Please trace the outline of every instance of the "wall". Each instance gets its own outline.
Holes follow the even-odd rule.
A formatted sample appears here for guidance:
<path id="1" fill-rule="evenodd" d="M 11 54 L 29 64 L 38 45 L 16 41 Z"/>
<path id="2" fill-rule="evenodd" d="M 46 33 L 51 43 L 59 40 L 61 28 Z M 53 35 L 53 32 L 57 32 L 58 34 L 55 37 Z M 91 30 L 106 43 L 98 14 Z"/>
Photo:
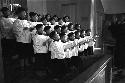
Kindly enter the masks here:
<path id="1" fill-rule="evenodd" d="M 46 6 L 46 0 L 27 0 L 27 4 L 28 12 L 38 12 L 36 13 L 43 15 L 41 14 L 46 14 L 47 9 Z"/>
<path id="2" fill-rule="evenodd" d="M 110 14 L 121 13 L 125 13 L 125 0 L 101 0 L 103 4 L 105 12 L 105 13 Z"/>
<path id="3" fill-rule="evenodd" d="M 89 28 L 89 24 L 90 20 L 89 21 L 90 17 L 90 13 L 91 5 L 91 0 L 47 0 L 47 12 L 53 14 L 51 15 L 58 14 L 56 15 L 63 17 L 61 16 L 68 15 L 65 13 L 70 13 L 68 14 L 72 17 L 70 18 L 74 18 L 71 20 L 76 23 L 77 22 L 81 24 L 82 26 L 83 24 L 83 28 Z M 71 13 L 69 12 L 70 10 L 71 12 Z M 74 14 L 71 14 L 72 12 Z M 75 22 L 74 20 L 75 18 Z"/>

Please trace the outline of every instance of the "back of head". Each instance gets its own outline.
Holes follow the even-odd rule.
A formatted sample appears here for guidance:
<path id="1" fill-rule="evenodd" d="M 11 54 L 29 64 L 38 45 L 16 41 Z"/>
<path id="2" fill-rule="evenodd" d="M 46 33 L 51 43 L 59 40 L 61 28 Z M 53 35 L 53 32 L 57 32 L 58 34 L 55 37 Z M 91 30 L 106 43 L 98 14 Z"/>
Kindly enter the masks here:
<path id="1" fill-rule="evenodd" d="M 54 31 L 52 31 L 49 36 L 50 36 L 50 37 L 52 40 L 55 35 L 57 33 Z"/>

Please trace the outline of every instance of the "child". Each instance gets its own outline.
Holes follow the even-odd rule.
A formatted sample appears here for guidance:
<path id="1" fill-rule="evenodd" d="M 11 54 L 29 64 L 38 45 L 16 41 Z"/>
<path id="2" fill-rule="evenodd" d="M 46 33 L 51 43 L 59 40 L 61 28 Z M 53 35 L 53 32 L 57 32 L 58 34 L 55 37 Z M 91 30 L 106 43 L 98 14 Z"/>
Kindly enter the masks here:
<path id="1" fill-rule="evenodd" d="M 70 71 L 73 71 L 76 70 L 76 66 L 75 67 L 76 57 L 75 56 L 78 56 L 76 55 L 77 53 L 76 53 L 76 48 L 75 47 L 77 45 L 77 42 L 75 41 L 75 34 L 72 32 L 68 34 L 68 43 L 71 44 L 70 48 L 69 48 L 69 56 L 67 56 L 67 58 L 70 58 L 70 63 L 69 63 L 69 66 L 71 69 Z M 68 46 L 68 45 L 67 46 Z M 75 62 L 74 62 L 75 61 Z"/>
<path id="2" fill-rule="evenodd" d="M 81 56 L 85 55 L 85 51 L 86 51 L 85 47 L 85 43 L 81 45 L 79 45 L 79 56 Z M 85 30 L 81 30 L 80 33 L 80 37 L 79 42 L 84 41 L 85 40 L 84 36 L 85 38 Z"/>
<path id="3" fill-rule="evenodd" d="M 37 22 L 38 21 L 38 17 L 37 13 L 31 12 L 29 14 L 30 17 L 30 21 L 33 22 Z"/>
<path id="4" fill-rule="evenodd" d="M 61 33 L 60 35 L 60 39 L 62 43 L 61 45 L 63 45 L 64 53 L 65 58 L 63 63 L 64 65 L 64 73 L 68 73 L 69 71 L 70 58 L 66 58 L 66 56 L 70 56 L 69 55 L 70 50 L 69 49 L 65 49 L 65 46 L 68 45 L 68 39 L 67 41 L 68 38 L 66 34 L 65 33 Z"/>
<path id="5" fill-rule="evenodd" d="M 95 53 L 93 53 L 94 41 L 90 41 L 88 44 L 87 53 L 89 55 L 93 55 Z M 91 32 L 91 31 L 92 30 L 88 29 L 84 32 L 86 33 L 86 38 L 89 39 L 87 40 L 92 39 Z"/>
<path id="6" fill-rule="evenodd" d="M 74 64 L 77 68 L 78 71 L 81 72 L 83 66 L 83 62 L 81 58 L 81 57 L 83 53 L 83 51 L 80 52 L 79 49 L 80 44 L 79 44 L 81 40 L 80 39 L 80 35 L 81 35 L 80 31 L 75 31 L 75 41 L 77 42 L 77 46 L 75 47 L 75 51 L 76 55 L 81 55 L 79 56 L 74 56 L 73 59 Z M 83 42 L 84 42 L 84 41 L 83 40 Z"/>
<path id="7" fill-rule="evenodd" d="M 61 44 L 63 43 L 61 43 L 59 35 L 58 36 L 57 32 L 53 31 L 50 33 L 50 38 L 54 41 L 50 44 L 51 58 L 52 63 L 51 66 L 52 64 L 51 68 L 52 66 L 53 76 L 58 79 L 63 76 L 63 72 L 62 72 L 64 67 L 63 66 L 63 59 L 65 58 L 63 50 L 63 46 Z"/>
<path id="8" fill-rule="evenodd" d="M 36 30 L 37 30 L 36 34 L 33 38 L 33 44 L 34 50 L 36 61 L 36 66 L 38 69 L 42 67 L 43 70 L 45 70 L 47 66 L 48 56 L 49 56 L 48 53 L 47 40 L 50 38 L 47 36 L 45 36 L 43 32 L 44 32 L 43 29 L 43 25 L 42 24 L 38 24 L 37 26 L 36 24 Z"/>
<path id="9" fill-rule="evenodd" d="M 59 34 L 61 33 L 61 26 L 57 25 L 54 27 L 54 31 L 58 32 L 56 33 Z"/>
<path id="10" fill-rule="evenodd" d="M 27 58 L 28 58 L 32 56 L 33 48 L 32 50 L 31 37 L 30 24 L 29 23 L 26 19 L 25 21 L 26 15 L 26 10 L 24 8 L 20 7 L 18 8 L 17 8 L 16 12 L 15 12 L 18 17 L 18 19 L 14 21 L 14 26 L 13 30 L 15 34 L 16 38 L 17 46 L 17 52 L 18 52 L 21 63 L 21 68 L 22 66 L 21 70 L 22 69 L 26 68 L 24 66 L 28 64 L 26 64 Z"/>

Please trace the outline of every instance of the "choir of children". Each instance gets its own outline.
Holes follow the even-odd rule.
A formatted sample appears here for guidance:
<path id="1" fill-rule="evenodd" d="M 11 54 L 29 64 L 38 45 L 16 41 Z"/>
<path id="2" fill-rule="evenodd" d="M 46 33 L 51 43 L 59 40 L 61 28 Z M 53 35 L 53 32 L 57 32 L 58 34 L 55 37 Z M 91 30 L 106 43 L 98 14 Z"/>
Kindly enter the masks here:
<path id="1" fill-rule="evenodd" d="M 58 18 L 56 15 L 52 16 L 49 14 L 45 15 L 45 17 L 39 18 L 37 13 L 31 12 L 29 13 L 30 19 L 31 17 L 30 21 L 25 20 L 26 16 L 26 11 L 24 8 L 20 7 L 15 12 L 18 17 L 13 23 L 13 32 L 11 32 L 8 36 L 8 33 L 4 33 L 5 35 L 9 37 L 11 33 L 14 33 L 16 42 L 16 52 L 19 57 L 20 61 L 22 61 L 21 64 L 23 62 L 22 68 L 25 68 L 25 65 L 28 65 L 24 62 L 30 61 L 29 60 L 33 55 L 35 58 L 36 68 L 39 69 L 45 70 L 47 67 L 51 69 L 53 73 L 53 76 L 58 78 L 59 77 L 63 76 L 67 71 L 70 71 L 70 68 L 74 67 L 79 70 L 81 69 L 79 69 L 82 63 L 82 61 L 80 58 L 81 56 L 88 55 L 93 55 L 93 43 L 92 38 L 90 34 L 91 31 L 89 30 L 83 30 L 79 23 L 74 25 L 71 21 L 70 23 L 70 17 L 68 16 L 63 17 L 63 20 L 62 18 Z M 1 27 L 5 29 L 6 29 L 6 26 Z M 1 30 L 2 33 L 5 30 Z M 10 28 L 11 30 L 11 27 L 7 27 Z M 7 9 L 4 10 L 7 11 Z M 6 19 L 8 18 L 3 18 Z M 33 53 L 34 51 L 34 55 Z"/>

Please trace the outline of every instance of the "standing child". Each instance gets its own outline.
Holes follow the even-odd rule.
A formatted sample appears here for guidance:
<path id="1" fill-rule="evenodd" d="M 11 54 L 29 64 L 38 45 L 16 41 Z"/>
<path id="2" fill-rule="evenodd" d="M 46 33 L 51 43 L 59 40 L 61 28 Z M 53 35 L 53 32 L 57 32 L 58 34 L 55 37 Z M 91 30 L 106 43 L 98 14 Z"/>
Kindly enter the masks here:
<path id="1" fill-rule="evenodd" d="M 87 53 L 89 55 L 93 55 L 94 54 L 93 51 L 94 45 L 94 41 L 92 41 L 91 30 L 89 29 L 88 29 L 84 32 L 86 32 L 86 37 L 89 41 L 91 38 L 91 40 L 88 44 Z"/>
<path id="2" fill-rule="evenodd" d="M 36 24 L 36 30 L 37 30 L 36 34 L 33 38 L 33 44 L 34 50 L 36 61 L 36 66 L 39 70 L 41 67 L 44 71 L 46 69 L 47 65 L 48 61 L 47 63 L 48 59 L 48 52 L 47 41 L 49 38 L 49 37 L 44 35 L 43 29 L 43 25 L 42 24 L 38 24 L 37 26 Z"/>
<path id="3" fill-rule="evenodd" d="M 63 76 L 63 72 L 62 72 L 64 67 L 63 66 L 63 60 L 65 57 L 63 47 L 61 44 L 63 43 L 60 41 L 60 38 L 58 34 L 56 33 L 58 32 L 52 31 L 50 35 L 50 37 L 53 41 L 53 43 L 52 41 L 50 45 L 51 57 L 51 62 L 52 60 L 51 64 L 52 62 L 51 66 L 53 73 L 53 75 L 55 79 L 56 80 L 62 77 Z"/>

